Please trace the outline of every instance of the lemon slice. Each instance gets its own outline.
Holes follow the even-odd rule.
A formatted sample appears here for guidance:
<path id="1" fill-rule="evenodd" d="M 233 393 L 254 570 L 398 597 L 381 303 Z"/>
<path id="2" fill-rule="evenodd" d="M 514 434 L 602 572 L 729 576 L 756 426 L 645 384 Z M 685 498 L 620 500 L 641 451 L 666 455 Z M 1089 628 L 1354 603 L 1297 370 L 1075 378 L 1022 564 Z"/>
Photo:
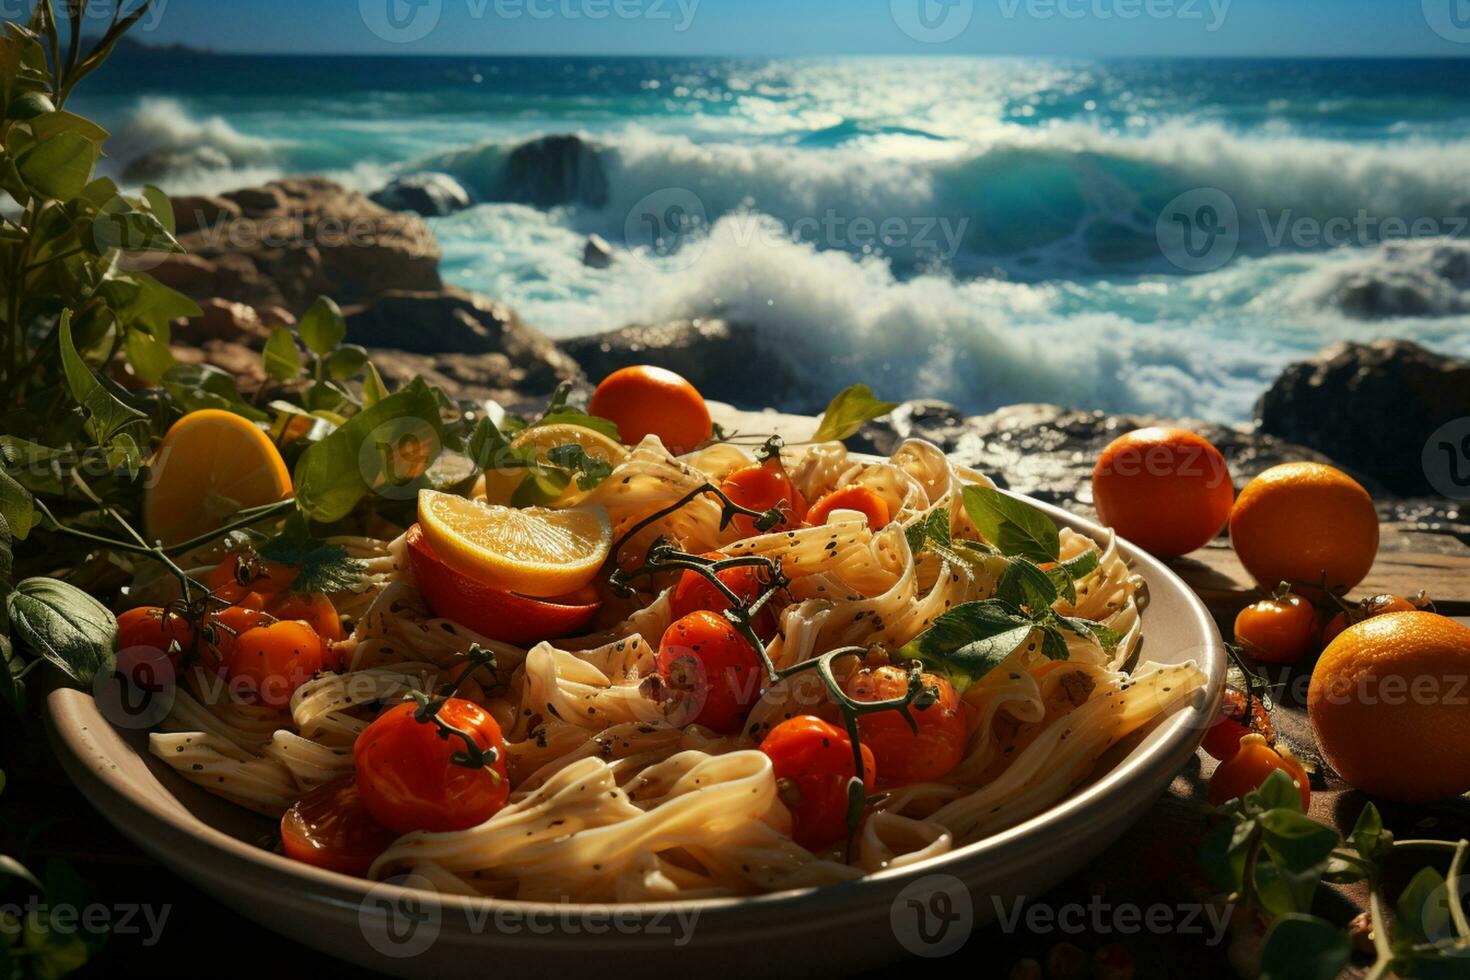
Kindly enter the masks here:
<path id="1" fill-rule="evenodd" d="M 582 426 L 570 424 L 554 424 L 527 429 L 518 434 L 510 443 L 516 450 L 535 449 L 537 460 L 546 461 L 551 450 L 560 446 L 578 445 L 590 456 L 617 466 L 626 456 L 626 451 L 622 445 L 598 431 Z M 527 476 L 526 468 L 489 469 L 485 474 L 484 496 L 491 503 L 509 505 L 516 489 Z M 559 499 L 564 499 L 576 492 L 575 481 Z"/>
<path id="2" fill-rule="evenodd" d="M 552 597 L 571 593 L 593 581 L 608 556 L 613 540 L 608 512 L 600 506 L 560 509 L 507 507 L 424 489 L 419 496 L 419 521 L 428 543 L 441 559 L 457 571 L 493 587 L 533 597 Z"/>

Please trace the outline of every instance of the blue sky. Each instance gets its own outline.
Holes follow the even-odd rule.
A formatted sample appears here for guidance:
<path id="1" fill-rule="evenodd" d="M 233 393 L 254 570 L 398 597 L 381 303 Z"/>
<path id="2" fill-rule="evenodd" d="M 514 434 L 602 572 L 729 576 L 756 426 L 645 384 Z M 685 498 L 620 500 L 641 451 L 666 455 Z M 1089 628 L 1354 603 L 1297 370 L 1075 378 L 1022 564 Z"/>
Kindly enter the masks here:
<path id="1" fill-rule="evenodd" d="M 136 36 L 147 43 L 183 42 L 231 51 L 426 54 L 714 54 L 781 55 L 859 53 L 1033 54 L 1099 56 L 1158 55 L 1196 56 L 1337 55 L 1391 56 L 1470 55 L 1470 0 L 159 0 Z"/>

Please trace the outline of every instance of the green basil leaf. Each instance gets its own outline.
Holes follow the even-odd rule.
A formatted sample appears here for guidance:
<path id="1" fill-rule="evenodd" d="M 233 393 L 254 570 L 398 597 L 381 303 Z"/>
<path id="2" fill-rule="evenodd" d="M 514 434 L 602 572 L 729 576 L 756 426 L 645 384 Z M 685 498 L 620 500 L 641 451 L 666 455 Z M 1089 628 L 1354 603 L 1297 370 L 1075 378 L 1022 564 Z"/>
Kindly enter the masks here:
<path id="1" fill-rule="evenodd" d="M 1081 636 L 1089 638 L 1096 642 L 1108 653 L 1112 653 L 1122 641 L 1125 634 L 1117 630 L 1095 621 L 1083 618 L 1057 615 L 1055 619 L 1060 627 Z"/>
<path id="2" fill-rule="evenodd" d="M 916 556 L 931 542 L 947 549 L 951 544 L 950 514 L 946 508 L 938 508 L 911 523 L 904 531 L 912 553 Z"/>
<path id="3" fill-rule="evenodd" d="M 1069 660 L 1069 651 L 1065 637 L 1055 626 L 1041 626 L 1042 654 L 1050 660 L 1059 661 Z"/>
<path id="4" fill-rule="evenodd" d="M 246 403 L 241 399 L 233 376 L 218 368 L 205 364 L 178 364 L 166 371 L 162 379 L 162 385 L 179 407 L 186 412 L 209 408 L 226 410 L 255 421 L 267 421 L 271 417 L 268 413 Z"/>
<path id="5" fill-rule="evenodd" d="M 569 472 L 533 464 L 512 495 L 511 504 L 516 507 L 544 506 L 557 500 L 571 484 L 572 476 Z"/>
<path id="6" fill-rule="evenodd" d="M 41 517 L 35 508 L 32 493 L 1 467 L 0 469 L 0 515 L 5 521 L 9 532 L 16 540 L 25 540 L 31 528 L 41 521 Z M 19 459 L 6 458 L 6 466 Z"/>
<path id="7" fill-rule="evenodd" d="M 90 179 L 97 153 L 97 146 L 76 132 L 62 132 L 38 143 L 21 154 L 16 162 L 19 172 L 27 187 L 41 197 L 64 201 L 71 200 L 79 195 Z"/>
<path id="8" fill-rule="evenodd" d="M 576 481 L 579 489 L 584 491 L 591 490 L 604 481 L 613 471 L 613 465 L 605 460 L 591 456 L 580 445 L 570 444 L 551 448 L 546 455 L 551 464 L 576 476 Z"/>
<path id="9" fill-rule="evenodd" d="M 1200 857 L 1201 868 L 1212 883 L 1222 892 L 1235 892 L 1240 890 L 1243 879 L 1244 868 L 1254 822 L 1243 820 L 1237 813 L 1229 812 L 1220 816 L 1207 835 L 1201 846 Z"/>
<path id="10" fill-rule="evenodd" d="M 100 602 L 68 583 L 53 578 L 38 577 L 22 580 L 4 600 L 14 635 L 31 652 L 50 661 L 82 686 L 90 684 L 97 670 L 110 670 L 115 660 L 117 640 L 117 621 Z"/>
<path id="11" fill-rule="evenodd" d="M 30 120 L 31 128 L 38 140 L 45 140 L 62 133 L 74 133 L 95 144 L 102 144 L 109 136 L 107 130 L 88 119 L 66 111 L 52 111 Z"/>
<path id="12" fill-rule="evenodd" d="M 282 326 L 273 330 L 262 351 L 262 367 L 268 375 L 282 382 L 293 382 L 302 372 L 302 359 L 294 336 L 288 327 Z"/>
<path id="13" fill-rule="evenodd" d="M 1045 570 L 1056 587 L 1059 597 L 1066 599 L 1068 603 L 1076 603 L 1075 582 L 1089 574 L 1099 566 L 1100 560 L 1096 550 L 1089 550 L 1079 555 Z"/>
<path id="14" fill-rule="evenodd" d="M 1395 905 L 1394 930 L 1395 945 L 1427 943 L 1432 932 L 1436 932 L 1446 912 L 1447 891 L 1444 878 L 1438 870 L 1432 867 L 1425 867 L 1418 872 L 1403 889 Z"/>
<path id="15" fill-rule="evenodd" d="M 71 330 L 71 310 L 62 311 L 58 330 L 59 344 L 63 369 L 69 389 L 76 400 L 86 410 L 94 440 L 98 445 L 110 442 L 119 431 L 148 418 L 144 413 L 128 406 L 110 392 L 98 379 L 82 359 L 73 342 Z"/>
<path id="16" fill-rule="evenodd" d="M 296 328 L 307 349 L 319 356 L 324 356 L 332 352 L 346 337 L 347 327 L 339 306 L 335 301 L 326 296 L 319 296 L 302 317 Z"/>
<path id="17" fill-rule="evenodd" d="M 995 599 L 963 604 L 938 617 L 929 628 L 896 652 L 901 660 L 915 660 L 948 677 L 961 693 L 1004 661 L 1027 641 L 1036 626 L 1021 610 L 1007 603 Z"/>
<path id="18" fill-rule="evenodd" d="M 129 363 L 139 378 L 150 384 L 157 384 L 176 362 L 167 340 L 157 338 L 144 330 L 125 327 L 124 350 Z"/>
<path id="19" fill-rule="evenodd" d="M 338 381 L 345 381 L 355 376 L 364 369 L 368 362 L 368 355 L 366 349 L 358 345 L 344 345 L 333 351 L 326 359 L 326 369 L 329 376 Z"/>
<path id="20" fill-rule="evenodd" d="M 393 469 L 393 459 L 385 459 L 380 451 L 386 440 L 406 433 L 391 424 L 400 420 L 419 420 L 427 427 L 424 436 L 432 436 L 423 465 L 430 465 L 442 444 L 442 422 L 436 397 L 422 378 L 416 378 L 409 385 L 351 418 L 334 432 L 306 450 L 297 462 L 294 474 L 295 493 L 302 512 L 315 521 L 329 523 L 345 518 L 365 495 L 390 483 L 401 486 Z"/>
<path id="21" fill-rule="evenodd" d="M 1301 872 L 1318 867 L 1339 843 L 1339 836 L 1336 830 L 1319 823 L 1300 812 L 1300 796 L 1298 791 L 1292 790 L 1298 793 L 1294 808 L 1280 807 L 1268 811 L 1258 818 L 1263 831 L 1263 845 L 1273 860 L 1287 871 Z"/>
<path id="22" fill-rule="evenodd" d="M 984 538 L 1007 556 L 1026 558 L 1035 562 L 1054 562 L 1059 559 L 1060 545 L 1058 528 L 1043 513 L 1023 501 L 991 488 L 967 485 L 964 490 L 963 497 L 967 513 Z"/>
<path id="23" fill-rule="evenodd" d="M 1056 588 L 1049 576 L 1033 563 L 1023 558 L 1009 560 L 998 581 L 994 597 L 1029 611 L 1034 616 L 1040 614 L 1051 607 L 1057 598 Z"/>
<path id="24" fill-rule="evenodd" d="M 105 208 L 91 221 L 90 238 L 100 255 L 112 249 L 133 252 L 145 251 L 179 253 L 184 249 L 158 218 L 149 212 L 119 206 L 114 209 Z"/>
<path id="25" fill-rule="evenodd" d="M 153 185 L 145 185 L 142 191 L 142 196 L 150 211 L 170 235 L 175 235 L 177 229 L 175 216 L 171 201 L 165 193 Z"/>
<path id="26" fill-rule="evenodd" d="M 1384 825 L 1380 814 L 1375 805 L 1369 801 L 1360 813 L 1348 840 L 1361 856 L 1375 861 L 1380 846 L 1384 839 Z"/>
<path id="27" fill-rule="evenodd" d="M 1300 792 L 1288 774 L 1280 770 L 1273 770 L 1257 789 L 1247 794 L 1245 801 L 1250 807 L 1265 811 L 1286 810 L 1302 813 Z"/>
<path id="28" fill-rule="evenodd" d="M 855 434 L 865 423 L 887 414 L 897 407 L 898 403 L 879 401 L 867 385 L 855 384 L 843 390 L 831 400 L 812 439 L 813 442 L 841 441 Z"/>
<path id="29" fill-rule="evenodd" d="M 1325 920 L 1312 915 L 1293 913 L 1279 917 L 1272 925 L 1266 936 L 1261 953 L 1260 980 L 1335 980 L 1348 964 L 1352 954 L 1352 943 L 1346 934 Z"/>
<path id="30" fill-rule="evenodd" d="M 363 385 L 363 400 L 365 408 L 371 408 L 389 396 L 389 392 L 376 366 L 369 362 L 366 366 Z"/>
<path id="31" fill-rule="evenodd" d="M 129 278 L 108 280 L 101 288 L 120 321 L 145 328 L 155 337 L 166 341 L 168 337 L 168 325 L 176 319 L 200 317 L 203 311 L 192 299 L 143 274 L 136 274 Z"/>

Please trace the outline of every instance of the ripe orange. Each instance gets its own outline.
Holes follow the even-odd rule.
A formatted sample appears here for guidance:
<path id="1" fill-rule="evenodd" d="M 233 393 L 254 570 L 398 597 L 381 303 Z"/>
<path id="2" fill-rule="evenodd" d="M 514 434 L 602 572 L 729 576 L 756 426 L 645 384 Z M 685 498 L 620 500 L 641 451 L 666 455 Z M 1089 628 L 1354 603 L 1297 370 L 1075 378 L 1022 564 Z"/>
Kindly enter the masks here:
<path id="1" fill-rule="evenodd" d="M 291 477 L 280 454 L 268 436 L 250 420 L 225 410 L 207 409 L 187 413 L 170 427 L 153 458 L 143 501 L 143 513 L 148 539 L 161 541 L 165 546 L 178 544 L 217 529 L 239 511 L 285 499 L 292 491 Z"/>
<path id="2" fill-rule="evenodd" d="M 1251 481 L 1241 493 L 1230 515 L 1230 534 L 1233 547 L 1245 568 L 1264 588 L 1273 589 L 1283 581 L 1313 586 L 1324 584 L 1330 590 L 1346 590 L 1358 584 L 1367 575 L 1375 559 L 1379 540 L 1379 526 L 1372 499 L 1362 486 L 1340 470 L 1321 464 L 1299 461 L 1270 468 Z"/>
<path id="3" fill-rule="evenodd" d="M 637 365 L 615 371 L 599 384 L 590 401 L 589 410 L 592 415 L 611 420 L 617 425 L 623 442 L 632 446 L 651 434 L 658 436 L 668 450 L 678 456 L 691 451 L 712 436 L 712 421 L 704 398 L 690 382 L 675 372 L 648 365 Z"/>
<path id="4" fill-rule="evenodd" d="M 1450 798 L 1470 791 L 1470 753 L 1463 752 L 1470 730 L 1470 629 L 1438 614 L 1418 611 L 1390 613 L 1350 626 L 1326 648 L 1315 667 L 1308 692 L 1308 711 L 1323 755 L 1345 780 L 1363 792 L 1401 802 L 1422 802 Z"/>
<path id="5" fill-rule="evenodd" d="M 1224 528 L 1235 493 L 1224 458 L 1210 442 L 1187 430 L 1155 427 L 1136 430 L 1114 440 L 1099 457 L 1092 475 L 1093 497 L 1102 522 L 1116 530 L 1119 535 L 1160 558 L 1180 557 L 1205 545 Z"/>

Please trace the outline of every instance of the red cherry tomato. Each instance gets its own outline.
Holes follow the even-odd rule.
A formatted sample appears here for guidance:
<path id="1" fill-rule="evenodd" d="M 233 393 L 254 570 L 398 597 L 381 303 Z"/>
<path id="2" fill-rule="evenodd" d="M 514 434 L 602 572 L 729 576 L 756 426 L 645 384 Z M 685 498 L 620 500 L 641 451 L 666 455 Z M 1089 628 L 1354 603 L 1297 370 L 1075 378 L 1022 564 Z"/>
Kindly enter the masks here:
<path id="1" fill-rule="evenodd" d="M 767 511 L 780 505 L 785 518 L 769 531 L 788 529 L 800 525 L 807 516 L 807 503 L 792 483 L 776 452 L 763 462 L 742 468 L 729 475 L 722 483 L 720 489 L 734 503 L 753 510 Z M 760 533 L 755 527 L 755 519 L 744 515 L 737 515 L 731 525 L 744 538 Z"/>
<path id="2" fill-rule="evenodd" d="M 310 790 L 282 816 L 280 828 L 283 850 L 288 857 L 307 864 L 351 875 L 365 876 L 373 863 L 400 835 L 378 824 L 363 805 L 354 775 L 346 775 Z"/>
<path id="3" fill-rule="evenodd" d="M 715 587 L 705 575 L 687 569 L 682 574 L 671 596 L 671 606 L 674 619 L 680 619 L 700 609 L 720 614 L 732 606 L 728 598 Z M 718 572 L 716 577 L 745 603 L 752 602 L 766 591 L 767 585 L 762 579 L 762 569 L 758 566 L 738 566 Z M 768 601 L 757 614 L 753 625 L 758 636 L 768 639 L 776 633 L 777 623 L 775 613 Z M 711 552 L 701 556 L 716 561 L 730 557 L 719 552 Z"/>
<path id="4" fill-rule="evenodd" d="M 780 795 L 793 816 L 793 839 L 803 847 L 815 851 L 844 839 L 847 832 L 848 786 L 855 774 L 853 749 L 846 730 L 809 714 L 783 721 L 767 735 L 759 748 L 771 759 Z M 875 765 L 872 750 L 861 744 L 865 789 L 871 793 L 875 787 Z"/>
<path id="5" fill-rule="evenodd" d="M 679 619 L 668 628 L 661 639 L 657 660 L 658 671 L 665 687 L 677 695 L 671 705 L 671 714 L 681 724 L 698 724 L 722 734 L 735 734 L 742 728 L 745 717 L 762 692 L 763 666 L 757 652 L 726 618 L 716 613 L 700 610 Z"/>
<path id="6" fill-rule="evenodd" d="M 289 591 L 296 577 L 297 569 L 261 558 L 252 548 L 228 556 L 210 571 L 205 583 L 211 590 L 226 598 L 251 592 L 269 594 Z"/>
<path id="7" fill-rule="evenodd" d="M 940 779 L 960 763 L 968 741 L 968 727 L 960 699 L 952 684 L 943 678 L 928 673 L 921 675 L 925 685 L 938 689 L 939 697 L 935 703 L 923 708 L 909 707 L 918 729 L 917 735 L 899 711 L 883 711 L 861 716 L 859 726 L 861 740 L 873 753 L 880 776 L 879 785 L 885 788 Z M 863 668 L 850 675 L 844 683 L 844 691 L 855 700 L 869 702 L 901 698 L 908 690 L 908 672 L 896 667 L 883 666 L 873 669 Z"/>
<path id="8" fill-rule="evenodd" d="M 534 599 L 487 586 L 452 569 L 435 554 L 417 524 L 409 529 L 406 540 L 415 581 L 427 604 L 436 616 L 451 620 L 492 639 L 523 646 L 542 640 L 555 639 L 575 634 L 585 629 L 601 607 L 601 600 L 593 585 L 571 595 L 548 599 Z"/>
<path id="9" fill-rule="evenodd" d="M 861 512 L 865 515 L 869 528 L 875 531 L 887 526 L 890 521 L 890 508 L 882 496 L 867 486 L 851 486 L 838 489 L 822 497 L 811 508 L 806 518 L 813 526 L 827 523 L 830 514 L 836 510 L 848 510 Z"/>
<path id="10" fill-rule="evenodd" d="M 187 619 L 174 613 L 168 613 L 160 606 L 143 606 L 127 610 L 117 616 L 118 632 L 118 649 L 123 652 L 133 648 L 145 648 L 168 653 L 172 644 L 177 642 L 180 653 L 169 658 L 177 668 L 181 657 L 188 654 L 194 644 L 194 632 Z"/>
<path id="11" fill-rule="evenodd" d="M 1239 750 L 1241 737 L 1253 732 L 1261 734 L 1269 741 L 1274 737 L 1273 725 L 1260 698 L 1251 698 L 1251 711 L 1248 718 L 1245 710 L 1246 696 L 1238 690 L 1231 688 L 1226 690 L 1220 711 L 1220 717 L 1207 731 L 1201 746 L 1211 756 L 1222 761 L 1232 758 Z"/>
<path id="12" fill-rule="evenodd" d="M 305 622 L 285 620 L 248 629 L 236 638 L 228 663 L 229 677 L 239 696 L 250 701 L 276 707 L 285 707 L 296 689 L 324 669 L 326 647 L 320 636 Z"/>
<path id="13" fill-rule="evenodd" d="M 1281 597 L 1264 600 L 1248 606 L 1237 616 L 1234 627 L 1236 640 L 1248 655 L 1258 662 L 1278 664 L 1294 663 L 1312 647 L 1318 635 L 1318 621 L 1315 609 L 1308 600 L 1299 595 L 1289 593 Z"/>
<path id="14" fill-rule="evenodd" d="M 364 730 L 355 744 L 356 779 L 363 803 L 376 822 L 400 834 L 418 830 L 441 832 L 464 830 L 485 822 L 505 805 L 510 788 L 506 770 L 505 747 L 500 726 L 482 707 L 465 699 L 449 698 L 437 712 L 440 720 L 469 735 L 481 751 L 495 755 L 488 767 L 469 768 L 451 760 L 468 749 L 461 737 L 443 732 L 432 720 L 418 721 L 416 704 L 407 702 L 389 709 Z"/>
<path id="15" fill-rule="evenodd" d="M 1300 791 L 1303 812 L 1307 810 L 1310 799 L 1309 779 L 1302 765 L 1287 750 L 1269 745 L 1262 734 L 1251 733 L 1242 737 L 1237 753 L 1230 759 L 1219 764 L 1209 783 L 1207 795 L 1211 805 L 1221 805 L 1232 799 L 1241 798 L 1260 787 L 1273 771 L 1280 770 L 1289 775 Z"/>

